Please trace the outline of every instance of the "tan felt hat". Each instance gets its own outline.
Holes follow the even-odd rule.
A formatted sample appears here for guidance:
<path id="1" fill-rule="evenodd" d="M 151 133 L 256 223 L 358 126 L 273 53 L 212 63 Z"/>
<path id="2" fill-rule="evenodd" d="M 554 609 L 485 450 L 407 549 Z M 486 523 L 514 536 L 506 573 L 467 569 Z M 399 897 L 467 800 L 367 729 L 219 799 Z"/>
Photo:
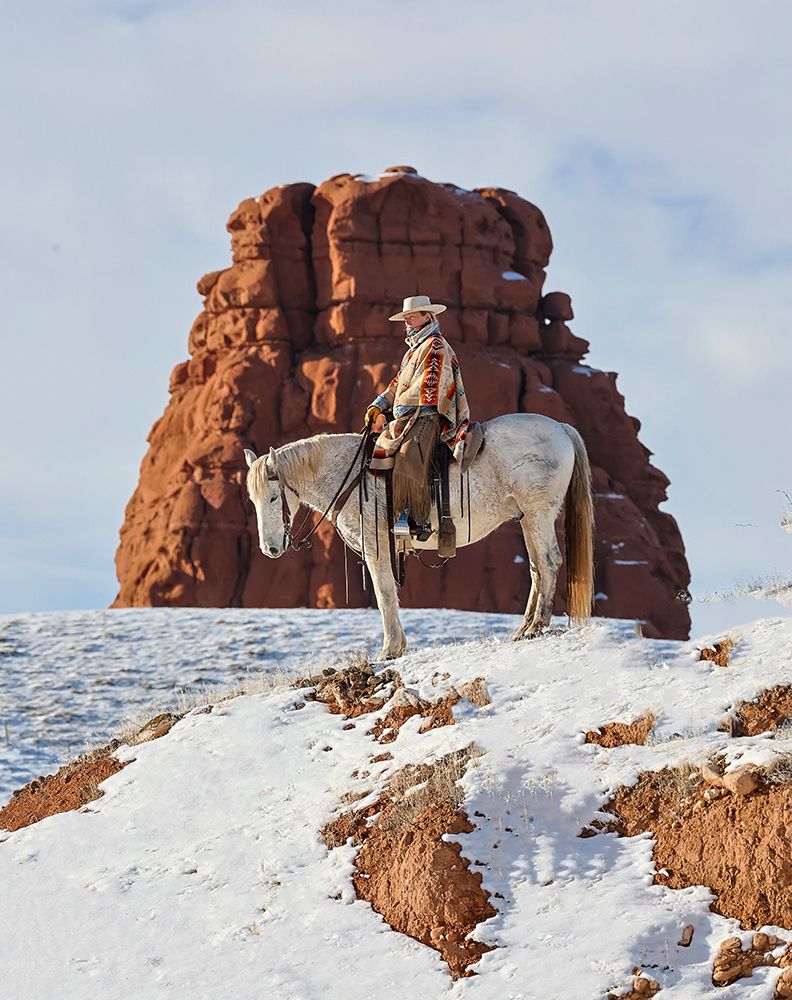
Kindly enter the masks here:
<path id="1" fill-rule="evenodd" d="M 429 312 L 436 315 L 445 311 L 447 306 L 439 304 L 433 304 L 428 296 L 424 295 L 418 295 L 404 298 L 402 311 L 389 317 L 389 321 L 395 321 L 404 320 L 407 313 L 414 312 Z"/>

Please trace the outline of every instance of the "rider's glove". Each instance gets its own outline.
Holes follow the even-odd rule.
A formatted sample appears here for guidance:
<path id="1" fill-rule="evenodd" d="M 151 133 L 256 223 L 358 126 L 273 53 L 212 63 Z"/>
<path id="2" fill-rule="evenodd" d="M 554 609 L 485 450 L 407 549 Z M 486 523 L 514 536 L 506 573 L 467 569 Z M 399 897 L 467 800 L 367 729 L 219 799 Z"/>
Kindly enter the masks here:
<path id="1" fill-rule="evenodd" d="M 381 409 L 375 405 L 371 405 L 367 410 L 365 416 L 365 423 L 367 424 L 371 422 L 373 423 L 382 413 Z"/>

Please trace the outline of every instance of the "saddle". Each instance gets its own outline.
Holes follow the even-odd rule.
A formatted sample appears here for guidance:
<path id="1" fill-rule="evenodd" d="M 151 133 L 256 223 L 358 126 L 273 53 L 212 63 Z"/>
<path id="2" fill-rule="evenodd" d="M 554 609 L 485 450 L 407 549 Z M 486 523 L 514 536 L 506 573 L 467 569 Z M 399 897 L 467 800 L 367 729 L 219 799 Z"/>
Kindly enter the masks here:
<path id="1" fill-rule="evenodd" d="M 401 450 L 394 470 L 375 473 L 385 478 L 386 492 L 385 512 L 391 564 L 394 577 L 401 587 L 404 580 L 404 544 L 396 552 L 396 536 L 403 541 L 411 535 L 421 542 L 431 537 L 430 510 L 433 505 L 437 513 L 438 529 L 438 555 L 445 560 L 456 555 L 456 533 L 450 506 L 449 471 L 451 455 L 448 445 L 438 439 L 436 421 L 426 420 L 409 443 L 411 447 L 405 450 L 407 462 L 400 462 Z M 371 431 L 365 443 L 363 463 L 360 470 L 339 496 L 332 509 L 333 522 L 356 488 L 360 493 L 360 504 L 367 493 L 364 470 L 373 474 L 369 467 L 378 433 Z M 461 472 L 464 477 L 484 445 L 483 429 L 480 423 L 472 421 L 467 430 Z M 409 511 L 409 528 L 402 534 L 396 519 L 406 507 Z M 470 517 L 468 491 L 468 518 Z"/>
<path id="2" fill-rule="evenodd" d="M 393 474 L 393 504 L 397 518 L 393 530 L 405 547 L 410 548 L 410 538 L 424 543 L 432 536 L 432 508 L 436 512 L 438 555 L 445 560 L 456 555 L 455 527 L 450 507 L 449 473 L 451 454 L 448 445 L 440 440 L 440 424 L 437 416 L 427 414 L 418 418 L 405 439 L 396 456 Z M 468 470 L 483 444 L 483 431 L 479 423 L 470 426 L 466 436 L 462 467 L 462 475 Z"/>
<path id="3" fill-rule="evenodd" d="M 456 555 L 456 533 L 450 506 L 449 467 L 451 455 L 449 447 L 441 442 L 437 442 L 431 462 L 432 476 L 432 488 L 438 521 L 438 555 L 442 558 L 450 558 Z M 465 448 L 461 465 L 461 475 L 464 476 L 479 453 L 484 443 L 483 429 L 479 422 L 469 424 L 465 439 Z"/>

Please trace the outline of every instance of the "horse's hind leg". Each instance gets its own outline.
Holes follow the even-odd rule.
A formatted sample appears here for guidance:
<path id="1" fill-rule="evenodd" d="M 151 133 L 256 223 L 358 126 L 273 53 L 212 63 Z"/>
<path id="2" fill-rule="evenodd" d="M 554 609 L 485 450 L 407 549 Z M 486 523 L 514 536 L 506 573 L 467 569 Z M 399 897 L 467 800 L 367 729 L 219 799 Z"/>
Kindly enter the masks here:
<path id="1" fill-rule="evenodd" d="M 531 586 L 525 611 L 523 621 L 520 626 L 514 634 L 513 639 L 516 641 L 523 638 L 528 634 L 535 612 L 539 596 L 539 573 L 532 539 L 524 516 L 520 523 L 528 556 L 531 581 Z"/>
<path id="2" fill-rule="evenodd" d="M 558 571 L 561 565 L 562 559 L 555 532 L 555 513 L 545 512 L 538 514 L 525 513 L 521 524 L 531 564 L 532 587 L 523 622 L 513 637 L 516 640 L 533 637 L 550 624 Z"/>

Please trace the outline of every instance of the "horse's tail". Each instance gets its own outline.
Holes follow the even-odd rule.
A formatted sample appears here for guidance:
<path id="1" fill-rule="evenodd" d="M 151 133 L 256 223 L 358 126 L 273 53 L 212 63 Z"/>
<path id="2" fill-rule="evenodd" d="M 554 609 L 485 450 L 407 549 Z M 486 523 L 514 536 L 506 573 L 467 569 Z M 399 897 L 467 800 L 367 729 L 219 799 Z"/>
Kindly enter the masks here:
<path id="1" fill-rule="evenodd" d="M 574 467 L 565 500 L 565 537 L 567 594 L 568 612 L 573 621 L 580 623 L 590 618 L 593 605 L 593 538 L 594 520 L 590 465 L 585 445 L 578 431 L 570 425 L 563 423 L 564 429 L 573 444 L 575 456 Z"/>

